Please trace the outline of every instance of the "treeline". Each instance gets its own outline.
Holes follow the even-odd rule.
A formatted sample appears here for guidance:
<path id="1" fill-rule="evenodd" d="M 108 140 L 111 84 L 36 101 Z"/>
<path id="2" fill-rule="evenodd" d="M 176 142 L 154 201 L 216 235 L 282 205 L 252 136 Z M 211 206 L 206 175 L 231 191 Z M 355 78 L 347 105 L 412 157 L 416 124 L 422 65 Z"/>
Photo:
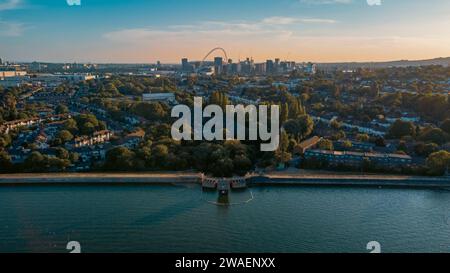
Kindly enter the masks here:
<path id="1" fill-rule="evenodd" d="M 43 155 L 38 151 L 34 151 L 27 157 L 23 163 L 15 164 L 12 163 L 10 155 L 4 150 L 0 150 L 0 173 L 15 173 L 28 172 L 32 173 L 47 172 L 61 172 L 65 171 L 73 164 L 78 162 L 79 158 L 79 154 L 70 152 L 63 148 L 59 147 L 52 149 L 54 154 L 50 155 Z"/>
<path id="2" fill-rule="evenodd" d="M 130 149 L 123 147 L 117 147 L 107 152 L 105 164 L 98 168 L 107 171 L 134 171 L 157 170 L 177 171 L 188 170 L 195 170 L 204 172 L 219 177 L 229 177 L 235 174 L 240 175 L 244 175 L 253 168 L 252 158 L 253 159 L 251 146 L 245 145 L 237 141 L 228 141 L 221 143 L 185 143 L 175 142 L 170 139 L 162 139 L 154 143 L 148 141 L 144 143 L 137 149 Z"/>
<path id="3" fill-rule="evenodd" d="M 95 86 L 91 86 L 91 92 L 97 94 L 101 97 L 114 97 L 130 95 L 139 96 L 144 93 L 157 92 L 174 92 L 177 90 L 176 83 L 168 78 L 156 78 L 133 76 L 114 76 L 109 79 L 105 79 L 97 82 Z"/>
<path id="4" fill-rule="evenodd" d="M 170 138 L 170 132 L 173 119 L 169 116 L 170 112 L 164 104 L 154 103 L 135 103 L 128 109 L 132 112 L 154 122 L 145 128 L 146 136 L 137 149 L 131 149 L 123 147 L 117 147 L 109 151 L 104 165 L 95 167 L 100 170 L 118 171 L 169 170 L 173 171 L 186 170 L 195 170 L 221 177 L 228 177 L 234 175 L 243 175 L 257 166 L 275 166 L 280 163 L 286 163 L 291 159 L 296 145 L 312 133 L 314 125 L 312 119 L 308 116 L 301 100 L 286 92 L 277 97 L 275 101 L 264 103 L 280 105 L 282 118 L 281 123 L 286 128 L 282 135 L 281 145 L 277 151 L 269 153 L 260 152 L 260 142 L 219 141 L 211 142 L 185 141 L 177 142 Z M 223 107 L 231 103 L 227 95 L 223 92 L 216 91 L 211 94 L 208 104 L 215 104 Z"/>
<path id="5" fill-rule="evenodd" d="M 20 94 L 29 91 L 28 89 L 23 87 L 19 88 L 18 87 L 8 88 L 4 89 L 4 88 L 0 86 L 0 123 L 7 121 L 10 121 L 20 119 L 24 119 L 29 118 L 36 115 L 36 113 L 34 110 L 35 105 L 24 105 L 26 109 L 19 111 L 17 108 L 17 106 Z"/>
<path id="6" fill-rule="evenodd" d="M 388 132 L 387 137 L 393 139 L 400 139 L 408 137 L 418 140 L 429 142 L 433 142 L 437 144 L 443 144 L 450 140 L 450 119 L 447 119 L 441 123 L 440 122 L 440 127 L 435 127 L 431 126 L 425 127 L 416 126 L 413 122 L 409 121 L 404 121 L 400 119 L 394 122 L 390 128 Z"/>
<path id="7" fill-rule="evenodd" d="M 414 112 L 418 114 L 423 118 L 437 124 L 444 121 L 445 119 L 450 118 L 450 103 L 449 96 L 443 95 L 421 94 L 412 94 L 404 92 L 403 93 L 397 92 L 399 93 L 389 94 L 381 97 L 378 101 L 379 104 L 384 106 L 393 108 L 402 109 Z"/>

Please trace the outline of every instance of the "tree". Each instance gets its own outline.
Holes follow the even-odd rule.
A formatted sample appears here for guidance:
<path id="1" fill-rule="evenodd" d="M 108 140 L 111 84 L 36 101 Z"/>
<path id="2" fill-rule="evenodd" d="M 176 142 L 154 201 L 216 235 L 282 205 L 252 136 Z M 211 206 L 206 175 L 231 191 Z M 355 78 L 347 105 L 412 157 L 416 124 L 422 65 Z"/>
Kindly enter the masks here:
<path id="1" fill-rule="evenodd" d="M 151 145 L 147 146 L 144 146 L 137 150 L 137 156 L 140 160 L 144 161 L 146 166 L 151 166 L 151 160 L 152 156 Z"/>
<path id="2" fill-rule="evenodd" d="M 312 132 L 314 128 L 314 123 L 312 119 L 309 115 L 302 115 L 296 119 L 292 119 L 287 121 L 284 126 L 284 128 L 288 134 L 289 134 L 297 138 L 297 142 L 299 142 L 304 138 L 310 135 Z"/>
<path id="3" fill-rule="evenodd" d="M 276 152 L 275 151 L 275 156 L 276 162 L 285 164 L 283 163 L 289 162 L 292 158 L 292 154 L 288 152 L 290 142 L 289 137 L 285 131 L 284 130 L 281 132 L 280 139 L 280 144 Z"/>
<path id="4" fill-rule="evenodd" d="M 78 132 L 78 128 L 77 123 L 74 119 L 68 119 L 64 124 L 63 129 L 68 131 L 72 133 L 72 134 L 76 134 Z"/>
<path id="5" fill-rule="evenodd" d="M 450 166 L 450 153 L 446 151 L 441 151 L 433 153 L 427 158 L 427 165 L 430 171 L 430 174 L 437 175 L 443 175 L 445 172 Z"/>
<path id="6" fill-rule="evenodd" d="M 84 135 L 90 135 L 94 133 L 96 129 L 96 127 L 93 123 L 89 122 L 86 122 L 80 126 L 80 133 Z"/>
<path id="7" fill-rule="evenodd" d="M 342 147 L 345 149 L 351 149 L 353 146 L 352 142 L 348 140 L 347 140 L 342 143 Z"/>
<path id="8" fill-rule="evenodd" d="M 448 134 L 446 133 L 442 130 L 438 128 L 431 128 L 433 129 L 424 130 L 420 136 L 420 140 L 433 143 L 442 144 L 446 143 L 446 142 L 448 138 Z"/>
<path id="9" fill-rule="evenodd" d="M 24 163 L 25 169 L 27 171 L 36 172 L 43 171 L 45 168 L 45 160 L 46 158 L 40 153 L 36 151 L 33 151 L 27 158 Z"/>
<path id="10" fill-rule="evenodd" d="M 114 97 L 119 96 L 121 95 L 118 89 L 117 88 L 114 83 L 107 83 L 106 86 L 101 86 L 99 90 L 100 95 L 106 97 Z"/>
<path id="11" fill-rule="evenodd" d="M 346 138 L 346 134 L 343 130 L 339 130 L 338 132 L 332 135 L 331 139 L 337 141 L 337 140 L 341 140 Z"/>
<path id="12" fill-rule="evenodd" d="M 161 104 L 157 102 L 158 103 L 152 103 L 140 102 L 142 103 L 138 103 L 132 108 L 132 112 L 139 116 L 143 117 L 148 120 L 153 121 L 161 121 L 167 118 L 168 114 L 167 112 Z"/>
<path id="13" fill-rule="evenodd" d="M 275 159 L 276 163 L 283 164 L 288 162 L 292 160 L 292 154 L 288 152 L 280 150 L 276 150 L 275 153 Z"/>
<path id="14" fill-rule="evenodd" d="M 3 101 L 6 107 L 9 111 L 15 111 L 16 109 L 17 100 L 15 95 L 11 92 L 9 92 L 3 97 Z"/>
<path id="15" fill-rule="evenodd" d="M 445 132 L 448 134 L 450 134 L 450 119 L 446 119 L 441 125 L 440 128 Z M 450 103 L 449 106 L 450 108 Z"/>
<path id="16" fill-rule="evenodd" d="M 289 118 L 289 105 L 286 103 L 284 103 L 281 107 L 280 120 L 280 124 L 284 124 Z"/>
<path id="17" fill-rule="evenodd" d="M 54 171 L 63 171 L 68 167 L 70 166 L 70 161 L 67 159 L 63 159 L 52 157 L 45 156 L 46 165 L 45 170 Z"/>
<path id="18" fill-rule="evenodd" d="M 76 153 L 70 153 L 70 157 L 69 158 L 70 162 L 75 163 L 79 161 L 80 154 Z"/>
<path id="19" fill-rule="evenodd" d="M 65 114 L 69 112 L 69 110 L 67 106 L 62 104 L 60 104 L 56 107 L 55 112 L 58 114 Z"/>
<path id="20" fill-rule="evenodd" d="M 298 99 L 294 97 L 291 96 L 287 98 L 290 103 L 289 108 L 289 118 L 294 119 L 298 118 L 299 116 L 304 115 L 306 114 L 301 99 Z"/>
<path id="21" fill-rule="evenodd" d="M 334 150 L 334 146 L 332 141 L 327 139 L 322 139 L 318 144 L 319 149 L 323 150 L 327 150 L 331 151 Z"/>
<path id="22" fill-rule="evenodd" d="M 439 147 L 437 144 L 433 143 L 426 144 L 422 143 L 418 143 L 414 148 L 415 152 L 418 156 L 427 157 L 431 154 L 438 151 Z"/>
<path id="23" fill-rule="evenodd" d="M 75 117 L 76 122 L 78 126 L 79 132 L 84 135 L 89 135 L 95 132 L 96 131 L 101 130 L 104 128 L 104 124 L 101 124 L 95 115 L 89 114 L 82 114 Z M 70 130 L 73 134 L 72 130 Z"/>
<path id="24" fill-rule="evenodd" d="M 333 97 L 336 98 L 336 99 L 340 97 L 341 93 L 341 87 L 339 85 L 335 85 L 333 93 Z"/>
<path id="25" fill-rule="evenodd" d="M 62 148 L 56 148 L 56 156 L 61 159 L 69 160 L 70 158 L 70 154 L 66 149 Z"/>
<path id="26" fill-rule="evenodd" d="M 333 129 L 338 130 L 342 127 L 342 124 L 338 121 L 335 119 L 331 121 L 330 125 Z"/>
<path id="27" fill-rule="evenodd" d="M 194 164 L 196 169 L 203 172 L 207 172 L 208 170 L 208 165 L 210 162 L 209 158 L 212 148 L 212 144 L 211 144 L 207 142 L 204 142 L 194 148 L 193 150 L 193 154 Z"/>
<path id="28" fill-rule="evenodd" d="M 234 157 L 242 155 L 247 156 L 248 151 L 247 150 L 247 146 L 243 144 L 238 140 L 226 140 L 223 146 L 226 150 L 228 153 L 230 157 Z"/>
<path id="29" fill-rule="evenodd" d="M 370 140 L 370 136 L 367 134 L 358 134 L 356 137 L 356 139 L 360 142 L 368 142 Z"/>
<path id="30" fill-rule="evenodd" d="M 239 155 L 235 157 L 233 161 L 234 173 L 238 174 L 236 175 L 244 176 L 247 172 L 251 170 L 253 164 L 252 163 L 250 159 L 244 155 Z"/>
<path id="31" fill-rule="evenodd" d="M 133 170 L 134 168 L 135 153 L 127 148 L 123 147 L 117 147 L 110 150 L 106 153 L 106 161 L 104 167 L 105 169 L 113 171 L 126 171 Z"/>
<path id="32" fill-rule="evenodd" d="M 372 85 L 370 91 L 370 96 L 375 98 L 379 97 L 380 91 L 380 87 L 378 83 L 376 82 L 373 84 Z"/>
<path id="33" fill-rule="evenodd" d="M 56 138 L 60 140 L 61 144 L 64 144 L 73 140 L 74 137 L 73 136 L 71 132 L 67 130 L 61 130 L 58 134 Z"/>
<path id="34" fill-rule="evenodd" d="M 83 125 L 87 123 L 90 123 L 95 127 L 99 126 L 99 122 L 96 116 L 92 114 L 83 114 L 76 116 L 75 119 L 77 123 L 80 127 L 80 131 Z"/>
<path id="35" fill-rule="evenodd" d="M 163 144 L 160 144 L 153 147 L 152 152 L 151 151 L 153 164 L 155 166 L 164 166 L 164 164 L 169 154 L 169 150 L 167 146 Z"/>
<path id="36" fill-rule="evenodd" d="M 302 98 L 297 98 L 299 106 L 300 111 L 300 115 L 305 115 L 307 114 L 306 109 L 303 103 Z"/>
<path id="37" fill-rule="evenodd" d="M 389 130 L 389 135 L 390 137 L 395 139 L 399 139 L 405 136 L 415 136 L 415 127 L 413 123 L 411 122 L 403 121 L 399 119 L 395 121 L 392 125 Z"/>
<path id="38" fill-rule="evenodd" d="M 211 169 L 210 169 L 213 176 L 218 177 L 230 177 L 233 175 L 234 169 L 233 162 L 230 158 L 226 157 L 225 158 L 221 158 L 217 161 L 212 164 Z"/>
<path id="39" fill-rule="evenodd" d="M 10 135 L 8 134 L 4 134 L 6 135 L 1 135 L 0 138 L 0 148 L 5 148 L 9 146 L 11 144 L 12 140 Z"/>
<path id="40" fill-rule="evenodd" d="M 0 172 L 6 172 L 11 171 L 12 164 L 11 162 L 11 158 L 9 154 L 5 151 L 0 151 Z"/>

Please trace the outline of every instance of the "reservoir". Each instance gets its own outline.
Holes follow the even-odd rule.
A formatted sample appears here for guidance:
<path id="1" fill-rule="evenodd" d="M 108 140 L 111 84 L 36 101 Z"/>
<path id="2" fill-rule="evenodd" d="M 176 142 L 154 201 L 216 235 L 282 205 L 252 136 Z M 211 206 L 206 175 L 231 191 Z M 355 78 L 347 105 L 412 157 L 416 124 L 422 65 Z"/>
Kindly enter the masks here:
<path id="1" fill-rule="evenodd" d="M 178 252 L 280 252 L 284 253 L 323 252 L 369 252 L 366 248 L 368 242 L 375 241 L 381 243 L 381 252 L 450 252 L 450 191 L 442 189 L 422 189 L 345 187 L 273 186 L 253 187 L 243 191 L 231 192 L 226 200 L 215 192 L 202 192 L 200 185 L 186 184 L 182 185 L 53 185 L 41 186 L 29 185 L 0 187 L 0 252 L 48 252 L 67 253 L 66 246 L 69 241 L 79 241 L 83 252 Z"/>

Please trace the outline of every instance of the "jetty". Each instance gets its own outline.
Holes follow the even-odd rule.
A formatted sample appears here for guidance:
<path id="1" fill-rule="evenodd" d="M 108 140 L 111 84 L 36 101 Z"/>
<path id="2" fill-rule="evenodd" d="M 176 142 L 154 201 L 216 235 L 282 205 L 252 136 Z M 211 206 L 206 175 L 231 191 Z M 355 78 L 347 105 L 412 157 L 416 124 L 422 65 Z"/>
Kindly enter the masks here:
<path id="1" fill-rule="evenodd" d="M 203 174 L 201 174 L 201 181 L 203 189 L 218 190 L 222 194 L 227 194 L 230 190 L 235 189 L 243 189 L 247 188 L 247 181 L 252 177 L 250 176 L 240 177 L 224 178 L 220 178 L 208 177 Z"/>

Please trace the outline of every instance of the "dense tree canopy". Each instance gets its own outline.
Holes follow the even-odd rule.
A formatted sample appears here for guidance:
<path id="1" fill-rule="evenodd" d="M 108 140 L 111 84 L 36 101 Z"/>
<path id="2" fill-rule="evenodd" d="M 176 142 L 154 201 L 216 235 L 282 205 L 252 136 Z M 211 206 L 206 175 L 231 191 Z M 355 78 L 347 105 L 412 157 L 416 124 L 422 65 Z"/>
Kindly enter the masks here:
<path id="1" fill-rule="evenodd" d="M 399 139 L 406 136 L 415 136 L 415 130 L 416 128 L 412 122 L 398 120 L 393 123 L 394 124 L 390 127 L 388 135 L 392 138 Z"/>
<path id="2" fill-rule="evenodd" d="M 127 148 L 123 147 L 117 147 L 108 151 L 106 155 L 106 162 L 104 166 L 104 168 L 108 170 L 119 171 L 123 171 L 134 170 L 135 168 L 135 153 Z"/>
<path id="3" fill-rule="evenodd" d="M 430 155 L 427 160 L 427 164 L 430 169 L 430 173 L 436 175 L 442 175 L 450 166 L 450 153 L 446 151 L 440 151 Z"/>
<path id="4" fill-rule="evenodd" d="M 139 116 L 146 118 L 147 120 L 154 121 L 163 121 L 168 118 L 168 112 L 165 107 L 160 103 L 159 102 L 151 103 L 142 102 L 137 104 L 133 107 L 132 112 Z"/>
<path id="5" fill-rule="evenodd" d="M 298 142 L 303 139 L 309 136 L 312 132 L 314 127 L 314 123 L 311 117 L 307 115 L 302 115 L 295 119 L 288 120 L 285 124 L 284 127 L 287 133 L 295 137 L 296 138 Z"/>

